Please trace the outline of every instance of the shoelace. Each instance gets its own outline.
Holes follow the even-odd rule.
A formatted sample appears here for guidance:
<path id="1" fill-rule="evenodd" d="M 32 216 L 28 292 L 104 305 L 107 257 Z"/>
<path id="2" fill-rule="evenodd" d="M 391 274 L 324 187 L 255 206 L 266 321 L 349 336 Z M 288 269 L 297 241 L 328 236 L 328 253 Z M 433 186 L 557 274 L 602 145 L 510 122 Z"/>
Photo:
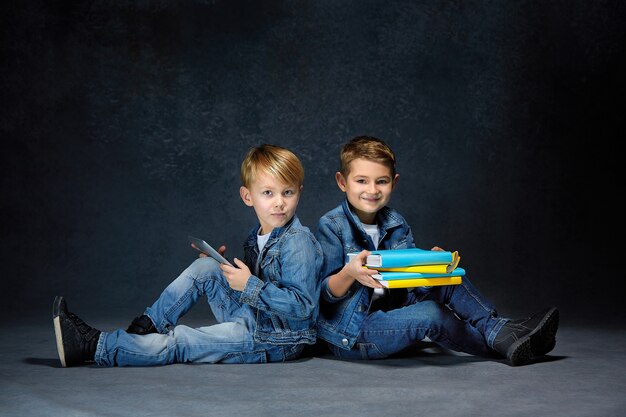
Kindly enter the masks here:
<path id="1" fill-rule="evenodd" d="M 83 334 L 87 342 L 91 340 L 99 332 L 87 324 L 75 314 L 71 312 L 67 312 L 68 317 L 74 324 L 80 333 Z"/>

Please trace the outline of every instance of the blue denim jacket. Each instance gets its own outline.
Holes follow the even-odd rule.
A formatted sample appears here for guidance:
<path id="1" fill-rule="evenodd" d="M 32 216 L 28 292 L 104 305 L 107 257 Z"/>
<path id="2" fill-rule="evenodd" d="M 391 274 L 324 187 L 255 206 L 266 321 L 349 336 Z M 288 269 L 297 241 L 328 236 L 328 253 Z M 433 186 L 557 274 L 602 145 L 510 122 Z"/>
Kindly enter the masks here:
<path id="1" fill-rule="evenodd" d="M 320 218 L 317 229 L 316 237 L 322 248 L 324 255 L 320 304 L 320 315 L 318 321 L 318 337 L 344 349 L 351 349 L 355 343 L 362 325 L 368 314 L 371 302 L 372 289 L 364 286 L 356 281 L 343 297 L 333 297 L 328 288 L 328 278 L 339 271 L 347 262 L 347 253 L 365 250 L 375 250 L 374 244 L 362 227 L 358 218 L 351 210 L 346 199 L 343 203 Z M 415 247 L 410 227 L 403 217 L 396 211 L 385 206 L 376 214 L 376 220 L 380 230 L 380 237 L 378 249 L 398 249 Z"/>
<path id="2" fill-rule="evenodd" d="M 241 294 L 240 302 L 250 305 L 256 310 L 256 327 L 254 337 L 256 341 L 264 343 L 285 344 L 316 343 L 316 330 L 315 325 L 319 311 L 318 302 L 320 291 L 320 275 L 323 259 L 321 247 L 309 229 L 301 224 L 295 215 L 291 221 L 282 227 L 273 229 L 267 242 L 264 247 L 258 275 L 251 276 Z M 244 262 L 254 274 L 259 252 L 257 244 L 257 235 L 260 225 L 252 230 L 244 244 Z"/>

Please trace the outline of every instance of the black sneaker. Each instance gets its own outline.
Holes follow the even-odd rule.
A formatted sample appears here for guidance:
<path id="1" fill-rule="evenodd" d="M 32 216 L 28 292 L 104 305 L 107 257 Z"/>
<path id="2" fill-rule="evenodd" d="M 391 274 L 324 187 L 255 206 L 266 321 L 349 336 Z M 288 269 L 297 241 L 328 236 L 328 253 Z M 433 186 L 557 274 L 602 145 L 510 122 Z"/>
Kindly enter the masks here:
<path id="1" fill-rule="evenodd" d="M 556 344 L 556 334 L 558 330 L 559 322 L 559 312 L 557 308 L 551 307 L 552 308 L 547 308 L 535 315 L 542 318 L 541 322 L 536 331 L 530 333 L 531 345 L 531 349 L 534 356 L 541 356 L 546 354 L 553 350 Z M 527 320 L 533 320 L 532 316 L 531 318 Z"/>
<path id="2" fill-rule="evenodd" d="M 132 334 L 144 335 L 154 333 L 158 333 L 158 331 L 154 325 L 150 317 L 145 314 L 141 316 L 135 317 L 125 332 Z"/>
<path id="3" fill-rule="evenodd" d="M 68 311 L 64 298 L 58 295 L 53 302 L 53 320 L 55 332 L 58 355 L 63 367 L 82 365 L 86 363 L 93 362 L 97 345 L 101 331 L 91 327 L 74 314 Z"/>
<path id="4" fill-rule="evenodd" d="M 554 306 L 543 310 L 535 314 L 529 318 L 513 320 L 506 323 L 499 332 L 494 342 L 494 350 L 503 356 L 507 358 L 511 366 L 517 366 L 530 363 L 534 356 L 543 355 L 555 347 L 555 336 L 558 326 L 558 311 Z"/>

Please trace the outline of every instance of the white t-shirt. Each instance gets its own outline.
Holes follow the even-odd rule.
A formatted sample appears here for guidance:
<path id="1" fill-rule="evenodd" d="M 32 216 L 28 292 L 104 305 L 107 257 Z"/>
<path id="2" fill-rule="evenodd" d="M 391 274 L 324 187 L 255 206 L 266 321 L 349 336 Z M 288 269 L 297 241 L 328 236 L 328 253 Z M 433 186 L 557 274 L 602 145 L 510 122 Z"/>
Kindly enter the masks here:
<path id="1" fill-rule="evenodd" d="M 380 237 L 380 232 L 379 228 L 377 224 L 367 224 L 361 223 L 362 226 L 365 232 L 369 235 L 372 240 L 376 249 L 378 245 Z M 384 296 L 385 292 L 383 288 L 375 288 L 372 297 L 372 301 L 380 297 Z"/>

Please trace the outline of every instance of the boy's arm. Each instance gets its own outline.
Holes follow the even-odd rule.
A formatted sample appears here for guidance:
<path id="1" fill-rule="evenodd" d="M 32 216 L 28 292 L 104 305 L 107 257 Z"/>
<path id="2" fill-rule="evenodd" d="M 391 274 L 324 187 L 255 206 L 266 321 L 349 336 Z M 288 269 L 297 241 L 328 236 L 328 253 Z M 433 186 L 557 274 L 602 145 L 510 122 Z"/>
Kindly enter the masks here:
<path id="1" fill-rule="evenodd" d="M 379 271 L 362 267 L 364 266 L 367 256 L 371 253 L 364 249 L 356 256 L 337 273 L 328 277 L 327 283 L 328 289 L 333 297 L 343 297 L 348 291 L 354 282 L 357 281 L 363 285 L 373 288 L 382 288 L 382 285 L 376 280 L 371 277 Z"/>
<path id="2" fill-rule="evenodd" d="M 316 237 L 321 246 L 324 253 L 324 264 L 322 271 L 323 282 L 322 283 L 321 294 L 325 301 L 331 302 L 335 302 L 347 296 L 351 287 L 356 280 L 367 286 L 373 287 L 373 288 L 382 286 L 370 276 L 378 271 L 363 268 L 364 261 L 369 252 L 363 251 L 349 263 L 345 265 L 345 256 L 344 243 L 341 238 L 339 231 L 333 228 L 333 223 L 321 218 L 317 230 Z"/>
<path id="3" fill-rule="evenodd" d="M 312 235 L 299 232 L 285 237 L 288 241 L 281 246 L 279 262 L 275 262 L 281 266 L 280 279 L 278 283 L 264 281 L 254 275 L 250 275 L 243 289 L 240 301 L 259 309 L 281 315 L 304 319 L 310 318 L 317 308 L 319 295 L 318 288 L 318 278 L 322 263 L 323 254 L 313 239 Z M 275 281 L 278 277 L 273 277 Z"/>

